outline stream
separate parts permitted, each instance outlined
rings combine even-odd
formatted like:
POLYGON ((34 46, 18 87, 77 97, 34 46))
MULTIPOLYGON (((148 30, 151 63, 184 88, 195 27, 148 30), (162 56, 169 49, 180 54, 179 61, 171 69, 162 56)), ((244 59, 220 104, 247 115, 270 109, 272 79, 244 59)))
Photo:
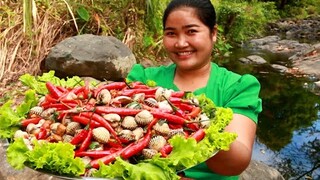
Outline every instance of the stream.
POLYGON ((295 77, 291 75, 281 73, 273 69, 266 65, 253 65, 240 63, 237 59, 253 54, 261 55, 271 63, 275 63, 287 66, 290 66, 290 62, 288 62, 287 57, 269 54, 242 48, 240 49, 235 49, 230 57, 224 60, 224 63, 218 63, 232 71, 237 72, 241 74, 248 73, 257 77, 261 84, 261 91, 260 96, 263 102, 263 110, 260 114, 252 159, 262 162, 276 169, 282 174, 285 179, 320 179, 320 100, 319 93, 315 93, 316 88, 313 82, 315 77, 311 76, 305 77, 295 77))

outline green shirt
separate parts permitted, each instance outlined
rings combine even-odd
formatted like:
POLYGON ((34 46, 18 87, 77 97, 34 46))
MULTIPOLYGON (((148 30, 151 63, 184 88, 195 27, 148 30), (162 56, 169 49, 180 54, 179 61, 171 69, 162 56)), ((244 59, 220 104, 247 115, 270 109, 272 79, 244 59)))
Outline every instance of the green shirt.
MULTIPOLYGON (((215 63, 211 63, 211 72, 209 80, 205 87, 197 89, 193 93, 197 95, 203 93, 214 102, 216 106, 223 107, 228 107, 232 109, 234 113, 245 115, 257 123, 258 114, 262 111, 262 103, 260 97, 259 99, 260 84, 254 76, 248 74, 244 75, 240 75, 227 70, 227 69, 220 67, 215 63)), ((144 68, 141 64, 134 65, 127 78, 132 81, 139 81, 145 83, 149 80, 152 80, 156 82, 158 86, 179 91, 178 87, 174 83, 174 76, 176 65, 172 64, 168 66, 164 66, 144 68)), ((225 180, 238 179, 238 176, 223 176, 216 174, 209 170, 205 163, 202 163, 197 166, 189 169, 185 171, 186 177, 197 179, 214 179, 225 180)))

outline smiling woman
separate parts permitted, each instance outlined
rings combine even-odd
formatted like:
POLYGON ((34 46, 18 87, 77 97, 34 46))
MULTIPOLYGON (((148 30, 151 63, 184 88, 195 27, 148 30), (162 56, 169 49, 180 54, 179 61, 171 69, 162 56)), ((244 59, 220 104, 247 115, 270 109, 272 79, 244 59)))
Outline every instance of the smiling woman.
POLYGON ((251 158, 253 144, 256 130, 256 126, 258 114, 262 111, 261 99, 259 98, 260 84, 254 76, 246 74, 241 76, 217 65, 211 61, 211 56, 213 48, 217 38, 217 30, 215 9, 209 0, 172 0, 167 7, 164 13, 163 20, 164 33, 163 44, 167 52, 168 56, 173 62, 173 64, 166 66, 144 68, 140 65, 135 65, 129 74, 128 79, 134 81, 140 81, 145 83, 149 80, 153 80, 160 86, 172 89, 176 91, 190 91, 197 95, 204 94, 212 100, 218 106, 231 108, 234 114, 232 120, 225 130, 229 132, 233 132, 238 135, 237 139, 232 144, 228 151, 221 151, 215 156, 202 163, 197 166, 184 171, 185 177, 197 179, 238 179, 238 175, 247 168, 251 158))

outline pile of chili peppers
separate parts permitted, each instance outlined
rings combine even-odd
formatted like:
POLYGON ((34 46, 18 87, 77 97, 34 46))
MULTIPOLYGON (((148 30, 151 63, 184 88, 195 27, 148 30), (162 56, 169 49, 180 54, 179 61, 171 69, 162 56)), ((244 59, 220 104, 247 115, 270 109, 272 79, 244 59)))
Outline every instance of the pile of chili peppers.
POLYGON ((130 161, 136 157, 140 157, 146 154, 144 158, 150 158, 155 154, 160 153, 162 157, 167 157, 172 150, 172 146, 167 141, 174 135, 181 135, 187 138, 193 138, 199 141, 203 139, 205 135, 206 124, 203 124, 203 116, 205 116, 195 99, 185 99, 185 92, 181 91, 177 92, 159 87, 150 87, 139 82, 114 82, 103 84, 93 88, 87 84, 83 86, 71 88, 67 88, 56 86, 49 82, 45 82, 49 93, 40 99, 38 106, 32 108, 29 113, 28 118, 21 121, 22 131, 28 133, 28 138, 33 137, 39 140, 45 140, 53 143, 61 141, 68 142, 76 146, 75 151, 75 156, 86 158, 88 169, 93 168, 98 169, 100 161, 106 164, 113 163, 117 156, 130 161), (137 115, 143 112, 149 116, 142 117, 143 123, 137 121, 137 115), (132 117, 136 122, 125 122, 125 117, 132 117), (111 114, 118 118, 117 120, 112 120, 105 117, 111 114), (140 134, 131 133, 139 129, 140 134), (153 149, 153 145, 158 147, 153 149))

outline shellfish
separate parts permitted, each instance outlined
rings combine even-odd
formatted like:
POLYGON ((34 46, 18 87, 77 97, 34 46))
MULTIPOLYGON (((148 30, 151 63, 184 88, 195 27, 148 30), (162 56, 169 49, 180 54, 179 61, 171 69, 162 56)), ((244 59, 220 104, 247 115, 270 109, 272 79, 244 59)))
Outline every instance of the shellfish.
POLYGON ((149 148, 152 149, 157 150, 155 151, 160 151, 163 146, 165 146, 166 142, 167 143, 165 138, 162 136, 158 136, 160 135, 153 137, 150 141, 148 145, 149 148))
POLYGON ((97 99, 98 103, 107 104, 109 104, 111 101, 112 97, 110 91, 106 89, 104 89, 100 91, 97 97, 97 99))
POLYGON ((68 124, 66 128, 66 134, 71 135, 72 135, 72 136, 76 134, 76 131, 80 129, 81 127, 80 123, 76 122, 72 122, 68 123, 68 124))
POLYGON ((124 139, 128 141, 132 141, 135 140, 135 134, 130 130, 125 129, 121 131, 120 130, 119 136, 124 139))
POLYGON ((173 129, 169 131, 171 132, 168 133, 168 138, 172 138, 173 136, 178 135, 185 136, 184 130, 181 128, 177 129, 173 129))
POLYGON ((140 139, 142 136, 143 138, 144 132, 143 128, 139 127, 132 131, 133 135, 134 133, 134 138, 136 141, 140 139))
POLYGON ((110 138, 110 134, 108 130, 106 128, 102 127, 97 127, 99 128, 96 128, 92 130, 93 136, 94 139, 99 142, 104 144, 108 142, 110 138))
POLYGON ((153 149, 143 149, 142 151, 142 155, 147 159, 151 159, 152 157, 158 153, 158 151, 153 149))
POLYGON ((122 127, 127 129, 134 130, 136 128, 137 128, 138 125, 134 117, 132 116, 128 116, 124 117, 124 118, 121 124, 122 127))
POLYGON ((141 125, 146 125, 150 123, 153 119, 153 115, 147 110, 142 110, 142 111, 135 115, 135 119, 138 124, 141 125))
POLYGON ((160 122, 156 123, 153 127, 153 129, 157 132, 162 135, 168 135, 170 131, 169 125, 166 123, 158 123, 160 122))
POLYGON ((120 122, 121 118, 120 115, 113 113, 109 113, 111 114, 105 114, 104 113, 103 118, 110 122, 120 122))
POLYGON ((29 112, 29 114, 32 118, 33 115, 41 116, 41 114, 44 110, 43 107, 37 106, 33 107, 32 107, 29 112))

